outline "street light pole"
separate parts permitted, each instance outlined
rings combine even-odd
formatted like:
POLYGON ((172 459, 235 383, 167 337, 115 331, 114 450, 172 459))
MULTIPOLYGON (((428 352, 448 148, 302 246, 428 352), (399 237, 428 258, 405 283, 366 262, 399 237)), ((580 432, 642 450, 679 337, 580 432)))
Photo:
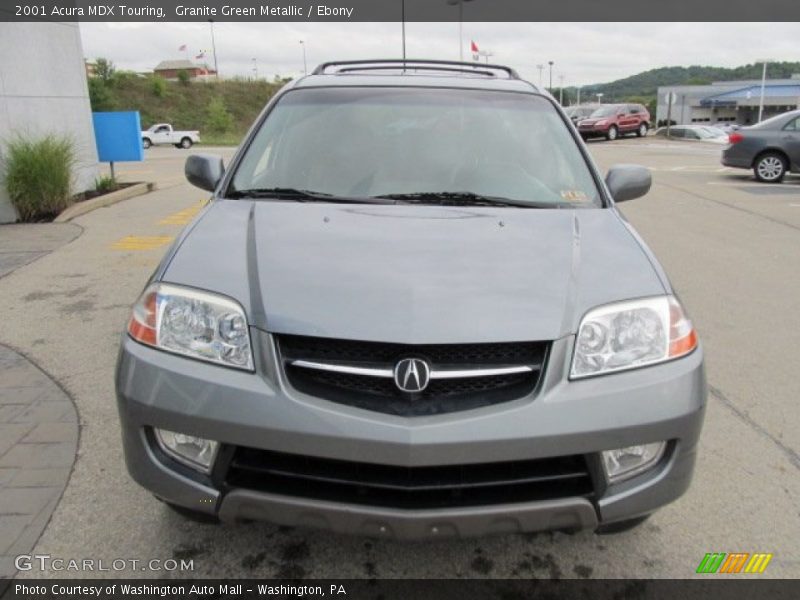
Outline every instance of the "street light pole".
POLYGON ((765 86, 766 74, 768 59, 763 60, 762 76, 760 94, 759 111, 758 118, 758 122, 762 122, 764 104, 765 90, 765 86))
POLYGON ((211 36, 212 42, 212 47, 214 60, 215 78, 218 82, 219 76, 216 49, 214 31, 214 21, 211 19, 209 19, 211 36))
POLYGON ((560 103, 563 107, 563 88, 564 76, 565 75, 561 74, 558 76, 560 84, 559 99, 559 105, 560 103))
POLYGON ((537 64, 536 66, 539 72, 539 86, 541 89, 543 82, 543 71, 544 65, 542 64, 537 64))
POLYGON ((463 62, 463 4, 473 0, 446 0, 448 5, 458 5, 459 9, 459 58, 460 62, 463 62))
POLYGON ((303 67, 304 75, 307 75, 307 69, 306 52, 304 40, 300 40, 299 43, 301 44, 303 57, 303 67))
POLYGON ((406 59, 406 42, 405 19, 405 0, 401 0, 401 11, 402 33, 402 56, 404 63, 406 59))
POLYGON ((552 61, 548 61, 549 67, 549 90, 551 94, 552 92, 552 87, 553 81, 552 83, 553 67, 554 61, 550 60, 552 61))
POLYGON ((252 60, 253 64, 254 80, 258 80, 258 71, 257 58, 253 57, 252 60))
POLYGON ((602 93, 596 93, 597 98, 598 100, 598 104, 601 104, 601 100, 604 94, 602 93))

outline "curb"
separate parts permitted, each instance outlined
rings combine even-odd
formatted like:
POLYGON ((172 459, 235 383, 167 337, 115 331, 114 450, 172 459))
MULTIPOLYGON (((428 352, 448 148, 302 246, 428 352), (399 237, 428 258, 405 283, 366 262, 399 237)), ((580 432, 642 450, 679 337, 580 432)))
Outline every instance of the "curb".
POLYGON ((74 204, 63 211, 54 219, 53 223, 61 223, 68 222, 77 217, 102 207, 109 206, 134 197, 146 194, 156 189, 156 184, 151 182, 143 182, 132 185, 121 190, 100 196, 99 197, 74 204))

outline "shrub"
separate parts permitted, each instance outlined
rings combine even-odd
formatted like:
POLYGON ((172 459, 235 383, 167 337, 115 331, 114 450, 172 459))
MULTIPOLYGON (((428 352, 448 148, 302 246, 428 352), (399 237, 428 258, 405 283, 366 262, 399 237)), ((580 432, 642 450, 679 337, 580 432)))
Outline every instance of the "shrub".
POLYGON ((187 70, 181 68, 177 74, 178 81, 183 85, 190 85, 190 76, 187 70))
POLYGON ((233 116, 228 110, 222 98, 218 96, 212 99, 209 103, 207 109, 206 127, 210 132, 219 134, 228 132, 231 128, 233 124, 233 116))
POLYGON ((93 111, 103 111, 112 110, 114 106, 114 98, 112 93, 102 79, 98 78, 90 78, 88 81, 88 87, 91 107, 93 111))
POLYGON ((116 180, 109 175, 105 175, 95 179, 95 187, 96 191, 103 193, 110 192, 116 190, 118 186, 116 180))
POLYGON ((33 140, 18 135, 7 143, 6 158, 5 187, 22 221, 31 221, 46 217, 57 215, 71 204, 73 180, 72 170, 76 162, 75 144, 69 137, 52 135, 33 140))
POLYGON ((155 97, 162 98, 165 94, 167 85, 165 80, 158 76, 154 76, 152 79, 152 92, 155 97))

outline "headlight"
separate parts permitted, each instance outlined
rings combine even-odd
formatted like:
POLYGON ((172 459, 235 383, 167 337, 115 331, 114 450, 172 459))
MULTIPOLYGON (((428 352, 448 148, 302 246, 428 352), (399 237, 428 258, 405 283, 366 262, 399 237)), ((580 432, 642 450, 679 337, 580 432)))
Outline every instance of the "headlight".
POLYGON ((128 332, 132 338, 142 343, 170 352, 228 366, 249 370, 254 370, 248 325, 244 312, 240 305, 232 299, 215 294, 168 284, 157 283, 148 287, 134 307, 128 326, 128 332))
POLYGON ((574 379, 654 364, 682 356, 694 350, 698 342, 696 333, 691 322, 686 316, 679 302, 673 296, 664 296, 612 304, 596 308, 587 313, 581 322, 576 340, 570 376, 574 379))

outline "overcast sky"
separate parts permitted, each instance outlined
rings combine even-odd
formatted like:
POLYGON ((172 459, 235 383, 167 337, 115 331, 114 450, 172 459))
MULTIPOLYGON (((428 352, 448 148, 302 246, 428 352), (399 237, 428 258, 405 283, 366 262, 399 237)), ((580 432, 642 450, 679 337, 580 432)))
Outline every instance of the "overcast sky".
MULTIPOLYGON (((515 67, 524 77, 538 83, 539 75, 536 65, 554 61, 554 85, 559 86, 559 75, 564 75, 564 85, 581 85, 611 81, 657 67, 703 65, 733 67, 763 59, 799 61, 798 23, 464 23, 463 27, 464 57, 470 60, 469 43, 474 40, 482 50, 494 53, 490 60, 515 67)), ((327 60, 401 57, 401 25, 397 23, 219 23, 214 24, 219 68, 221 76, 252 76, 255 63, 260 77, 296 76, 304 72, 301 39, 305 41, 308 68, 327 60)), ((209 23, 81 23, 84 53, 87 58, 107 57, 120 69, 150 72, 160 60, 187 57, 177 49, 186 43, 189 59, 205 49, 208 62, 213 67, 209 23)), ((447 23, 406 23, 407 56, 419 58, 457 59, 459 54, 459 27, 457 22, 447 23)))

